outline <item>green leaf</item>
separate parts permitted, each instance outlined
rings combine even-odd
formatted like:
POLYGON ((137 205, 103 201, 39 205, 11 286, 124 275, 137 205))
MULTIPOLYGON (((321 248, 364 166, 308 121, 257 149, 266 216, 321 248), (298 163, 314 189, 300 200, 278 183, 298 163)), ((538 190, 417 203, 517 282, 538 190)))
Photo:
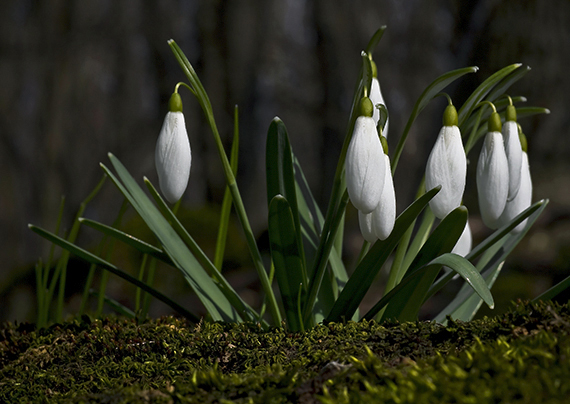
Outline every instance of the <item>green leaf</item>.
POLYGON ((272 121, 268 130, 266 146, 266 173, 268 205, 272 201, 275 196, 280 195, 284 197, 288 203, 292 216, 294 225, 293 230, 296 236, 297 248, 301 261, 301 265, 299 268, 301 272, 302 283, 306 286, 308 282, 302 239, 302 233, 299 216, 299 212, 296 191, 295 175, 293 165, 293 159, 292 152, 286 128, 282 120, 276 117, 272 121))
MULTIPOLYGON (((412 262, 405 277, 409 276, 429 262, 443 254, 451 252, 464 230, 468 217, 468 211, 464 206, 460 206, 448 214, 440 223, 429 237, 412 262)), ((383 314, 382 320, 391 319, 402 321, 416 321, 419 311, 425 300, 426 294, 440 271, 441 267, 432 264, 429 269, 425 271, 424 275, 416 278, 391 299, 383 314)))
POLYGON ((467 119, 475 107, 484 99, 486 95, 506 77, 521 66, 520 62, 506 67, 498 71, 484 81, 471 95, 462 106, 458 112, 458 126, 461 127, 466 119, 467 119))
POLYGON ((124 279, 138 287, 169 306, 176 311, 187 318, 196 323, 200 320, 198 317, 156 290, 128 274, 112 264, 52 233, 43 229, 33 225, 29 225, 30 229, 51 242, 65 249, 79 258, 104 269, 124 279))
POLYGON ((369 41, 365 50, 365 51, 368 55, 372 56, 373 53, 378 44, 382 37, 387 27, 388 26, 384 25, 379 28, 374 34, 369 41))
POLYGON ((475 290, 488 305, 492 308, 494 307, 494 302, 490 291, 481 275, 473 265, 466 259, 454 253, 447 253, 438 257, 419 269, 409 276, 403 279, 401 283, 399 284, 387 294, 366 314, 364 318, 370 319, 393 299, 395 295, 399 294, 408 284, 423 276, 426 272, 430 271, 434 265, 438 268, 443 265, 448 267, 463 277, 473 290, 475 290))
POLYGON ((182 240, 135 181, 123 165, 116 157, 109 153, 109 158, 122 181, 122 183, 116 178, 112 172, 103 165, 102 167, 157 237, 163 246, 165 251, 175 264, 177 268, 181 270, 190 285, 215 321, 239 321, 240 315, 230 303, 224 295, 190 252, 182 240))
POLYGON ((497 84, 494 87, 487 95, 486 99, 493 102, 503 95, 513 84, 523 78, 531 69, 529 66, 523 66, 512 71, 497 84))
POLYGON ((393 230, 389 237, 384 240, 377 240, 368 253, 362 260, 349 279, 328 316, 327 321, 335 322, 351 318, 357 309, 376 276, 408 228, 414 221, 433 197, 442 189, 438 186, 427 192, 410 205, 407 209, 398 216, 393 230))
POLYGON ((417 101, 409 118, 403 133, 399 141, 392 159, 392 172, 394 173, 396 168, 408 135, 412 125, 417 117, 430 101, 446 87, 456 80, 468 73, 476 73, 479 67, 468 67, 445 73, 432 82, 424 91, 417 101))
MULTIPOLYGON (((500 228, 466 255, 466 259, 473 262, 476 257, 481 256, 481 258, 477 264, 477 270, 482 273, 491 288, 501 269, 503 262, 524 236, 546 207, 549 200, 541 200, 530 207, 515 218, 511 223, 500 228), (526 218, 529 218, 524 228, 521 232, 514 234, 509 232, 526 218)), ((472 290, 464 285, 455 297, 434 319, 439 322, 444 322, 447 315, 457 319, 468 321, 474 316, 481 304, 481 300, 478 298, 470 299, 473 294, 472 290)), ((435 293, 452 278, 453 274, 442 277, 430 290, 429 296, 435 293)))
MULTIPOLYGON (((232 204, 232 200, 230 187, 226 185, 222 205, 220 216, 220 221, 214 258, 214 266, 221 272, 227 239, 228 229, 232 204)), ((237 174, 239 151, 239 135, 238 112, 238 108, 236 104, 234 111, 234 133, 231 151, 230 163, 234 178, 237 174)))
POLYGON ((272 259, 275 267, 275 274, 279 287, 289 328, 293 331, 300 331, 304 329, 302 320, 299 316, 299 293, 307 288, 302 274, 303 262, 298 247, 293 217, 289 203, 282 195, 276 195, 272 199, 269 205, 269 218, 268 229, 272 259))
POLYGON ((86 218, 80 218, 79 221, 83 224, 114 238, 134 248, 143 254, 147 254, 160 260, 169 265, 174 266, 174 264, 168 255, 164 251, 129 234, 109 226, 86 218))

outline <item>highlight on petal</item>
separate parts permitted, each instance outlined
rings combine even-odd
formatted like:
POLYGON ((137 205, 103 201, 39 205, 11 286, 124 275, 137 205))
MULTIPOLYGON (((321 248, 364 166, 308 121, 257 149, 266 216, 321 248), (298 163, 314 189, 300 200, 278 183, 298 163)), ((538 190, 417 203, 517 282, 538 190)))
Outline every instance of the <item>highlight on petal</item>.
POLYGON ((353 135, 347 151, 345 166, 347 190, 352 203, 356 208, 364 213, 370 213, 375 209, 379 202, 385 179, 385 171, 384 152, 372 117, 361 116, 356 119, 353 135))
POLYGON ((394 227, 396 216, 396 202, 394 185, 390 167, 390 160, 388 156, 384 154, 385 165, 386 165, 384 186, 382 192, 379 204, 373 212, 372 215, 372 227, 377 238, 384 241, 391 233, 394 227))
POLYGON ((472 247, 472 235, 469 223, 467 220, 464 230, 461 235, 451 252, 459 255, 464 257, 471 251, 472 247))
POLYGON ((164 196, 170 203, 174 203, 179 200, 186 189, 189 177, 191 165, 191 151, 185 124, 184 116, 182 112, 168 112, 166 116, 156 144, 155 155, 155 162, 158 175, 160 188, 164 196))
MULTIPOLYGON (((499 225, 502 226, 507 224, 513 220, 518 215, 529 207, 532 202, 532 183, 527 152, 522 152, 522 160, 520 176, 520 187, 516 196, 511 200, 507 202, 504 210, 499 220, 499 225)), ((517 233, 523 230, 528 219, 527 218, 516 227, 511 231, 517 233)))
MULTIPOLYGON (((378 108, 376 108, 376 104, 381 104, 385 105, 385 101, 384 101, 379 82, 377 77, 373 77, 371 85, 370 95, 370 99, 373 103, 374 107, 372 118, 374 119, 375 125, 377 125, 380 118, 380 112, 378 108)), ((389 118, 388 118, 382 133, 383 136, 387 138, 388 134, 389 124, 389 118)))
POLYGON ((467 167, 467 161, 461 138, 461 134, 459 128, 455 126, 443 126, 438 136, 428 159, 426 167, 425 182, 426 190, 429 190, 441 184, 441 190, 430 202, 430 207, 436 217, 442 219, 452 210, 460 206, 465 188, 467 167))
POLYGON ((501 132, 494 131, 487 133, 478 161, 476 178, 480 211, 483 222, 491 229, 495 229, 499 227, 498 221, 505 208, 507 200, 509 183, 509 177, 508 164, 501 132))
POLYGON ((506 121, 502 127, 502 131, 504 139, 504 144, 509 170, 509 185, 508 200, 512 200, 518 193, 521 182, 522 149, 519 137, 518 129, 516 121, 506 121))

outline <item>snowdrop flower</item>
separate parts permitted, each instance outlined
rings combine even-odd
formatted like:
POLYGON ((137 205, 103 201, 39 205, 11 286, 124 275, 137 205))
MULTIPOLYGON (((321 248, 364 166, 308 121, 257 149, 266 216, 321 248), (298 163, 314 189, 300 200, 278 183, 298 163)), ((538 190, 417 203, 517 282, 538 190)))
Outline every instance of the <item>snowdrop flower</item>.
POLYGON ((385 172, 385 179, 380 201, 378 205, 372 214, 372 227, 377 238, 384 241, 391 233, 394 227, 396 215, 396 204, 394 184, 391 172, 390 159, 386 153, 384 159, 386 167, 385 172))
POLYGON ((429 203, 431 209, 436 217, 443 219, 447 214, 460 205, 462 200, 466 182, 467 163, 465 151, 462 143, 460 130, 457 125, 458 119, 455 107, 449 103, 444 113, 443 124, 427 162, 425 178, 425 182, 426 190, 429 190, 441 184, 441 190, 429 203))
MULTIPOLYGON (((384 240, 390 235, 394 227, 396 215, 396 205, 395 192, 390 164, 390 159, 388 155, 384 153, 383 158, 385 165, 385 180, 378 205, 371 213, 365 214, 359 210, 359 224, 361 232, 365 240, 371 243, 375 242, 377 239, 384 240)), ((388 143, 381 142, 387 146, 388 143)), ((384 137, 381 138, 385 141, 384 137)))
MULTIPOLYGON (((520 185, 517 195, 511 200, 507 201, 505 208, 499 220, 500 227, 507 224, 523 211, 530 207, 532 200, 532 182, 527 153, 523 151, 522 154, 522 162, 520 174, 520 185)), ((513 229, 513 233, 518 233, 524 229, 527 219, 526 219, 513 229)))
POLYGON ((384 185, 385 177, 385 169, 384 152, 372 118, 373 106, 369 98, 365 97, 361 101, 361 115, 356 120, 352 137, 347 152, 345 165, 347 190, 350 198, 354 206, 365 214, 373 211, 378 205, 384 185))
POLYGON ((181 197, 187 186, 191 165, 191 151, 185 124, 184 116, 182 112, 182 102, 179 94, 176 92, 172 94, 169 103, 169 111, 166 115, 164 122, 157 141, 155 152, 155 162, 158 175, 160 188, 165 198, 171 203, 177 202, 181 197))
MULTIPOLYGON (((372 118, 373 118, 376 126, 380 119, 380 111, 376 106, 379 104, 386 105, 382 95, 379 81, 377 77, 377 67, 374 61, 371 61, 372 67, 373 76, 371 86, 370 95, 370 99, 374 106, 372 118)), ((386 121, 384 128, 382 132, 382 135, 387 138, 388 134, 389 122, 389 117, 386 121)))
POLYGON ((464 229, 460 237, 451 252, 459 255, 464 257, 471 251, 472 247, 472 235, 470 227, 469 222, 467 221, 464 229))
POLYGON ((506 120, 502 128, 502 132, 504 139, 504 145, 508 163, 509 179, 508 200, 515 198, 519 190, 521 183, 522 148, 520 143, 518 129, 516 119, 516 108, 512 105, 508 105, 506 112, 506 120))
POLYGON ((503 212, 507 201, 509 186, 509 173, 508 164, 501 132, 501 123, 499 115, 494 111, 489 120, 488 129, 479 158, 477 168, 476 178, 480 211, 483 222, 491 229, 495 229, 499 227, 498 220, 503 212))

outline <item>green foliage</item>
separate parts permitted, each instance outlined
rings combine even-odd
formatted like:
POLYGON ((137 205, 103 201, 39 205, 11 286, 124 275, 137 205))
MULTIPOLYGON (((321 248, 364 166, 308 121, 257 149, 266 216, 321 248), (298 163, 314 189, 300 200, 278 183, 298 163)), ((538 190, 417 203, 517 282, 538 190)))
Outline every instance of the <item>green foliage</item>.
MULTIPOLYGON (((457 319, 470 319, 484 301, 491 308, 494 304, 490 290, 505 260, 546 206, 547 201, 538 202, 488 238, 465 257, 451 253, 468 221, 467 208, 459 207, 438 223, 427 205, 438 191, 438 187, 428 190, 420 182, 416 198, 399 216, 390 235, 384 240, 363 244, 361 258, 350 276, 342 260, 342 245, 345 214, 349 199, 345 181, 345 160, 362 99, 370 94, 375 68, 372 55, 386 28, 382 26, 373 36, 360 56, 362 64, 352 102, 345 139, 338 160, 327 209, 323 216, 308 186, 299 161, 294 154, 285 125, 278 117, 272 120, 267 133, 266 158, 268 218, 267 222, 271 253, 271 264, 264 263, 249 221, 235 177, 238 163, 239 128, 236 108, 234 118, 234 134, 230 159, 224 148, 209 97, 192 65, 178 45, 172 39, 168 43, 188 82, 175 85, 189 89, 201 107, 218 151, 226 180, 226 188, 212 261, 177 216, 178 205, 171 209, 148 179, 144 179, 146 192, 116 157, 109 153, 112 169, 102 164, 103 170, 142 219, 156 238, 155 244, 148 243, 118 228, 118 223, 109 226, 78 216, 68 240, 35 226, 30 228, 64 250, 51 284, 47 286, 49 267, 37 266, 39 322, 44 327, 48 322, 48 311, 57 280, 60 292, 56 320, 60 320, 67 260, 70 251, 93 265, 90 276, 96 267, 120 276, 194 320, 198 317, 153 288, 152 284, 143 281, 147 258, 152 259, 146 280, 153 280, 155 262, 160 261, 179 270, 208 313, 209 321, 258 322, 264 327, 285 325, 290 332, 303 331, 323 321, 342 321, 350 319, 415 320, 423 304, 457 273, 467 281, 457 295, 435 319, 445 323, 447 314, 457 319), (251 308, 221 274, 232 206, 237 216, 264 295, 262 308, 251 308), (109 261, 75 245, 74 241, 81 224, 88 225, 113 241, 119 240, 142 255, 138 278, 133 277, 109 261), (361 317, 359 307, 374 280, 395 251, 385 292, 368 313, 361 317), (281 305, 277 302, 272 275, 280 289, 281 305), (526 219, 527 223, 520 233, 513 232, 514 227, 526 219), (444 266, 447 272, 439 276, 444 266)), ((475 89, 458 111, 456 120, 466 138, 466 152, 481 138, 485 125, 480 125, 490 112, 481 106, 495 101, 498 115, 504 119, 507 102, 502 98, 508 89, 528 72, 528 68, 515 63, 496 72, 475 89)), ((395 171, 412 126, 425 107, 447 87, 465 75, 477 72, 478 67, 467 67, 442 74, 430 83, 416 101, 391 160, 391 171, 395 171)), ((125 313, 132 312, 105 297, 104 286, 98 293, 100 309, 105 301, 125 313)), ((545 108, 530 107, 516 111, 519 117, 548 112, 545 108)), ((567 287, 570 282, 565 281, 547 293, 549 297, 567 287)), ((135 306, 138 314, 141 305, 138 293, 135 306)), ((513 103, 525 101, 524 97, 512 97, 513 103)))
POLYGON ((563 403, 570 392, 570 363, 566 360, 570 352, 570 306, 545 302, 519 304, 510 312, 492 319, 487 318, 470 322, 452 321, 445 327, 433 322, 398 323, 390 322, 381 325, 373 321, 334 323, 317 326, 303 333, 291 333, 279 326, 266 331, 257 323, 202 323, 192 325, 185 320, 169 317, 143 322, 113 318, 92 321, 87 317, 41 329, 29 324, 4 324, 0 330, 0 402, 48 401, 63 402, 91 401, 117 403, 162 402, 202 403, 207 402, 264 403, 313 402, 387 402, 466 403, 479 402, 563 403))

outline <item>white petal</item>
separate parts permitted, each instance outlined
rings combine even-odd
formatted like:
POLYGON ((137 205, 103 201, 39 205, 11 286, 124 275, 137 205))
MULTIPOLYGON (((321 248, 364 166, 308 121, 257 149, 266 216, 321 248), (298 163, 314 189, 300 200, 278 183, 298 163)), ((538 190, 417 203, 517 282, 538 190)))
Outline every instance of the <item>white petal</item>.
POLYGON ((468 220, 464 229, 461 235, 453 249, 452 252, 459 255, 464 257, 471 251, 472 245, 472 235, 468 220))
MULTIPOLYGON (((377 125, 380 117, 380 113, 378 108, 376 108, 376 104, 381 104, 385 105, 385 104, 378 79, 375 76, 372 80, 370 94, 370 99, 374 105, 374 109, 372 118, 374 119, 375 125, 377 125)), ((388 137, 389 119, 388 117, 382 135, 387 138, 388 137)))
POLYGON ((508 195, 509 179, 508 165, 502 136, 500 132, 489 132, 486 136, 479 158, 476 177, 480 212, 483 222, 490 228, 495 229, 499 227, 498 220, 502 213, 505 207, 508 195))
POLYGON ((364 213, 371 213, 376 207, 380 199, 380 195, 384 184, 385 174, 384 152, 381 144, 372 117, 359 116, 356 121, 353 136, 348 147, 345 166, 346 170, 346 181, 348 193, 353 204, 356 208, 364 213))
POLYGON ((519 137, 517 124, 513 121, 508 121, 503 124, 502 131, 504 139, 504 145, 509 168, 509 188, 508 199, 510 200, 514 198, 518 193, 521 181, 522 148, 519 137))
POLYGON ((191 165, 191 151, 185 124, 184 115, 180 112, 168 112, 166 116, 156 144, 155 155, 155 162, 158 175, 160 188, 164 196, 170 203, 174 203, 180 199, 186 188, 188 182, 191 165))
MULTIPOLYGON (((532 184, 527 153, 523 152, 522 155, 522 161, 520 177, 521 178, 519 190, 517 194, 512 200, 508 201, 502 214, 499 220, 500 226, 506 225, 519 214, 530 206, 532 202, 532 184)), ((512 232, 517 233, 523 230, 526 224, 527 219, 526 219, 518 225, 512 232)))
POLYGON ((364 239, 370 243, 374 243, 377 239, 372 227, 372 219, 373 213, 364 214, 360 211, 358 211, 359 226, 364 239))
POLYGON ((463 196, 466 180, 467 163, 459 129, 457 126, 443 126, 428 159, 425 177, 426 191, 440 185, 442 186, 441 190, 430 202, 430 207, 436 217, 442 219, 452 210, 460 206, 463 196))
POLYGON ((394 186, 390 166, 390 158, 385 154, 386 176, 379 204, 372 214, 372 224, 376 237, 381 240, 385 240, 389 236, 393 229, 395 223, 396 213, 396 203, 394 186))

